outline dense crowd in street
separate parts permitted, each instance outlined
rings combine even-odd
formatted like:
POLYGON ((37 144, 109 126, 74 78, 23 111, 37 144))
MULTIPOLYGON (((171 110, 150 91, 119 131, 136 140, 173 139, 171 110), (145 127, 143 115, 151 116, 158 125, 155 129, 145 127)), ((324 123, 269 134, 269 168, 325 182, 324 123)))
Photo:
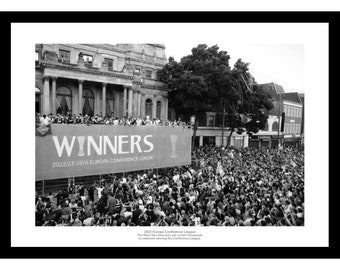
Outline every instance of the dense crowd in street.
POLYGON ((177 127, 190 128, 192 124, 184 122, 180 119, 173 121, 166 120, 162 120, 155 118, 151 119, 148 117, 144 118, 140 117, 120 117, 122 118, 115 117, 103 116, 98 114, 93 116, 79 114, 78 115, 74 114, 60 115, 62 114, 48 114, 50 115, 36 113, 36 124, 41 125, 59 124, 80 125, 105 125, 128 126, 139 126, 143 125, 160 126, 173 126, 177 127))
POLYGON ((192 154, 192 165, 170 169, 166 172, 133 173, 111 179, 103 179, 91 185, 77 184, 70 185, 68 189, 44 197, 36 195, 36 226, 43 226, 304 226, 304 152, 302 148, 266 149, 244 148, 240 149, 232 148, 225 149, 220 147, 198 147, 192 154))

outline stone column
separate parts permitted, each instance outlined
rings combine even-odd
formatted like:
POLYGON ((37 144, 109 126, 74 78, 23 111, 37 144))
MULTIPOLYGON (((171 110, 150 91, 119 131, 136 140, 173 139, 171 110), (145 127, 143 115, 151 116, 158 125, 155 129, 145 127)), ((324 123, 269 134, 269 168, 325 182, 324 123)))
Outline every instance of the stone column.
POLYGON ((99 89, 95 89, 95 93, 94 94, 95 98, 94 113, 96 115, 98 114, 99 115, 102 110, 102 101, 100 99, 102 98, 102 94, 99 89))
POLYGON ((199 136, 199 146, 203 146, 203 136, 199 136))
POLYGON ((83 97, 83 84, 84 80, 78 80, 79 85, 78 88, 78 99, 79 97, 78 103, 78 107, 79 113, 82 113, 83 106, 82 102, 83 103, 82 101, 83 97))
POLYGON ((115 101, 113 102, 115 102, 114 111, 114 117, 119 117, 119 108, 120 110, 119 101, 120 95, 118 94, 121 94, 117 91, 115 91, 114 94, 115 101))
POLYGON ((138 115, 138 91, 134 91, 133 96, 133 117, 137 117, 138 115))
POLYGON ((50 113, 50 92, 49 86, 50 78, 49 76, 45 76, 44 79, 43 96, 43 113, 47 115, 48 114, 50 113))
POLYGON ((131 87, 129 87, 128 102, 128 117, 131 117, 132 115, 132 111, 133 95, 133 91, 131 87))
POLYGON ((56 109, 57 111, 56 107, 57 91, 57 77, 52 77, 52 95, 51 112, 54 114, 56 114, 56 109))
POLYGON ((161 103, 161 114, 160 116, 162 120, 165 120, 165 105, 166 101, 165 97, 163 97, 161 103))
MULTIPOLYGON (((156 118, 156 112, 157 100, 154 99, 156 98, 154 98, 152 102, 152 115, 151 119, 156 118)), ((155 97, 155 95, 153 96, 155 97)))
POLYGON ((132 95, 131 102, 132 100, 131 105, 131 116, 134 117, 135 117, 135 96, 136 98, 135 94, 136 94, 135 90, 132 89, 132 95))
POLYGON ((168 118, 168 99, 166 98, 164 98, 165 115, 164 118, 166 121, 168 118))
POLYGON ((146 117, 145 112, 145 94, 141 94, 141 117, 144 118, 146 117))
POLYGON ((141 92, 138 92, 137 101, 137 116, 141 116, 141 92))
POLYGON ((127 86, 124 86, 124 90, 123 101, 123 115, 125 118, 126 114, 126 110, 127 98, 127 86))
POLYGON ((102 116, 104 117, 106 114, 106 85, 107 85, 106 83, 102 83, 102 116))
POLYGON ((79 113, 78 106, 78 92, 77 90, 73 90, 75 91, 71 91, 73 92, 72 99, 72 110, 74 114, 78 114, 79 113))

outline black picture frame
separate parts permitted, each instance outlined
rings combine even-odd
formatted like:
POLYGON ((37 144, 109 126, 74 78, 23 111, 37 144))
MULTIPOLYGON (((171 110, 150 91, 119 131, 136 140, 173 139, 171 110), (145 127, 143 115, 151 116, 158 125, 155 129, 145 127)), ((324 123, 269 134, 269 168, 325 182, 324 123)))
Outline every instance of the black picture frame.
MULTIPOLYGON (((333 259, 340 257, 337 218, 338 201, 337 200, 338 186, 336 174, 331 174, 332 168, 329 163, 330 178, 324 180, 329 182, 329 247, 187 247, 114 247, 110 248, 98 247, 11 247, 11 203, 11 155, 10 142, 6 149, 10 155, 6 157, 8 165, 4 168, 7 174, 2 183, 2 194, 8 196, 1 199, 3 204, 2 235, 0 243, 1 247, 0 258, 7 258, 112 258, 198 258, 202 259, 225 258, 301 258, 312 259, 316 258, 333 259)), ((336 65, 339 59, 339 12, 174 12, 46 12, 0 12, 0 18, 3 41, 1 44, 3 52, 10 52, 2 54, 5 65, 3 92, 8 102, 11 98, 10 94, 11 84, 11 61, 10 57, 11 47, 11 23, 60 23, 64 22, 91 23, 119 22, 134 23, 142 22, 169 23, 187 22, 194 23, 223 23, 227 22, 244 23, 314 23, 321 22, 329 24, 329 82, 329 141, 335 143, 335 112, 331 102, 336 102, 335 94, 338 86, 336 65)), ((11 125, 17 124, 12 119, 3 123, 5 134, 10 137, 5 140, 11 142, 11 125)), ((329 160, 335 161, 335 147, 329 147, 329 160)), ((9 106, 6 111, 11 111, 9 106)), ((10 106, 10 102, 6 104, 10 106)))

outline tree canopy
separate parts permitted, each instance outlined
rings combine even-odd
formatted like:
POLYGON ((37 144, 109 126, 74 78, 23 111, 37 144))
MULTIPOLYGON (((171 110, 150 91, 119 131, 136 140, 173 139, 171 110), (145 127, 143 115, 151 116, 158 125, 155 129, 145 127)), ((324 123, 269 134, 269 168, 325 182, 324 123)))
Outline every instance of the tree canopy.
POLYGON ((238 59, 231 70, 229 63, 230 57, 226 51, 220 51, 217 45, 209 47, 205 44, 200 44, 191 50, 192 54, 182 57, 180 62, 176 62, 171 56, 168 63, 158 73, 159 79, 167 84, 169 91, 169 106, 175 108, 177 113, 189 116, 196 115, 196 119, 194 131, 194 138, 196 131, 198 118, 202 117, 206 112, 213 111, 214 106, 222 101, 228 128, 231 130, 230 137, 233 131, 243 132, 246 131, 255 133, 260 129, 264 128, 267 118, 263 110, 270 110, 273 106, 269 96, 255 84, 255 81, 249 72, 248 68, 249 64, 242 61, 242 59, 238 59))
POLYGON ((225 108, 228 126, 233 132, 236 128, 239 133, 246 131, 249 133, 257 133, 259 130, 264 128, 268 117, 265 112, 271 110, 273 106, 270 95, 265 92, 257 85, 255 80, 249 72, 248 68, 249 64, 242 61, 242 59, 238 59, 234 65, 234 67, 231 71, 233 79, 231 80, 232 84, 230 92, 225 92, 226 107, 225 108))

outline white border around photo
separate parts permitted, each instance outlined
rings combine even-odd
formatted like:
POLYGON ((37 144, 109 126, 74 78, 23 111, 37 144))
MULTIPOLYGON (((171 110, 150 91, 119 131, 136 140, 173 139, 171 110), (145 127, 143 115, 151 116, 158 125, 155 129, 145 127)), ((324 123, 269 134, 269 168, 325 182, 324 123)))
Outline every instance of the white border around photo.
POLYGON ((322 23, 239 23, 220 23, 214 24, 202 23, 175 24, 139 23, 86 24, 48 23, 12 23, 11 56, 11 135, 11 246, 16 247, 41 246, 51 247, 72 246, 94 247, 129 246, 178 246, 255 247, 259 246, 294 247, 328 246, 329 227, 328 206, 328 190, 329 186, 328 167, 328 54, 328 23, 322 23), (181 43, 190 40, 198 43, 218 44, 226 39, 235 44, 303 44, 304 50, 305 138, 305 226, 301 227, 201 227, 189 228, 203 235, 201 241, 149 241, 137 241, 137 234, 149 228, 138 227, 36 227, 34 210, 35 182, 34 90, 35 82, 34 53, 36 43, 161 43, 166 45, 174 40, 181 43))

